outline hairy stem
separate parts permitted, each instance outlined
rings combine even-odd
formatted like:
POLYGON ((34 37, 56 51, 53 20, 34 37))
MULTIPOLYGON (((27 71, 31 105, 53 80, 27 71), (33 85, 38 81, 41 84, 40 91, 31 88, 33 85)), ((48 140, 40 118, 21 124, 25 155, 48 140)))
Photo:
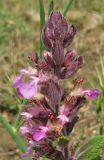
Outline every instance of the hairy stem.
MULTIPOLYGON (((26 151, 26 147, 23 140, 18 134, 16 131, 16 129, 10 125, 2 115, 0 112, 0 124, 1 122, 6 129, 10 135, 16 143, 19 148, 21 151, 21 152, 25 152, 26 151)), ((28 158, 28 160, 33 160, 30 158, 28 158)))
POLYGON ((20 104, 18 108, 19 108, 19 111, 17 115, 16 121, 14 126, 17 131, 18 131, 19 125, 20 127, 21 117, 22 119, 21 113, 23 109, 23 106, 27 104, 27 100, 24 99, 22 103, 20 104))
POLYGON ((23 108, 20 108, 17 116, 16 121, 14 126, 17 131, 22 117, 21 115, 22 109, 23 108))
MULTIPOLYGON (((71 155, 70 157, 68 146, 64 148, 64 150, 65 160, 71 160, 71 155)), ((63 134, 64 136, 68 136, 67 133, 65 125, 63 129, 63 134)))

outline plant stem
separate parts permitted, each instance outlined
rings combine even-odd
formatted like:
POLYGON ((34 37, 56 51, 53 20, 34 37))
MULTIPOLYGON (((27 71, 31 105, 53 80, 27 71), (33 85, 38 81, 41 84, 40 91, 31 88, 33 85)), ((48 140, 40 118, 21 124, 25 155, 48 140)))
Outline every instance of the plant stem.
POLYGON ((14 126, 17 131, 20 124, 21 118, 22 118, 21 113, 23 109, 23 104, 24 106, 27 102, 28 101, 24 99, 22 103, 20 104, 18 108, 19 108, 19 112, 17 116, 16 121, 14 126))
POLYGON ((22 117, 21 115, 22 109, 22 106, 19 106, 20 109, 19 110, 16 120, 15 125, 14 126, 17 131, 22 117), (21 107, 21 108, 20 108, 20 107, 21 107))
POLYGON ((44 50, 44 46, 43 45, 41 36, 42 34, 42 30, 45 23, 45 14, 44 7, 43 0, 38 1, 40 2, 40 58, 42 58, 42 51, 44 50))
MULTIPOLYGON (((64 149, 64 155, 66 160, 71 160, 71 158, 68 147, 67 145, 64 149)), ((68 136, 67 133, 65 125, 63 129, 63 134, 64 136, 68 136)))
POLYGON ((72 4, 73 0, 67 0, 66 4, 63 9, 62 12, 62 13, 64 17, 67 13, 72 4))
MULTIPOLYGON (((14 127, 11 126, 2 115, 0 112, 0 124, 1 122, 6 129, 10 135, 16 143, 19 148, 21 151, 21 152, 25 152, 26 151, 26 147, 23 140, 17 133, 14 127)), ((28 158, 28 160, 33 160, 30 158, 28 158)))

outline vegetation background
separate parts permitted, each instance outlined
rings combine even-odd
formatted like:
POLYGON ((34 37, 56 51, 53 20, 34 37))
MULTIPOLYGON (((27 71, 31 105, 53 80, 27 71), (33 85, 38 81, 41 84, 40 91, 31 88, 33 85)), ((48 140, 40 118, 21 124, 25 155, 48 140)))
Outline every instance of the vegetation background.
MULTIPOLYGON (((40 26, 39 17, 39 0, 0 0, 0 67, 0 111, 11 124, 14 120, 18 111, 18 98, 12 87, 12 82, 18 72, 20 68, 26 67, 28 64, 28 55, 31 53, 39 53, 40 26)), ((82 77, 86 80, 84 86, 90 86, 95 83, 96 88, 99 88, 98 81, 99 77, 96 71, 96 67, 100 68, 99 67, 101 58, 104 63, 104 0, 73 0, 72 6, 68 12, 66 17, 69 23, 73 23, 77 26, 78 30, 75 38, 71 46, 77 50, 79 54, 83 54, 85 61, 84 66, 80 72, 78 72, 77 76, 82 77)), ((99 128, 101 124, 100 119, 96 115, 96 109, 95 105, 91 103, 87 103, 85 107, 82 108, 79 114, 80 118, 79 122, 77 124, 72 136, 73 142, 73 151, 75 147, 76 147, 90 136, 99 134, 99 128)), ((0 160, 21 160, 19 152, 15 144, 10 137, 1 124, 0 125, 0 160)), ((61 11, 67 0, 55 0, 55 5, 54 10, 57 10, 61 11)), ((49 0, 44 0, 46 16, 46 20, 48 13, 48 9, 49 0)), ((70 89, 72 78, 69 83, 69 80, 66 87, 70 89)))

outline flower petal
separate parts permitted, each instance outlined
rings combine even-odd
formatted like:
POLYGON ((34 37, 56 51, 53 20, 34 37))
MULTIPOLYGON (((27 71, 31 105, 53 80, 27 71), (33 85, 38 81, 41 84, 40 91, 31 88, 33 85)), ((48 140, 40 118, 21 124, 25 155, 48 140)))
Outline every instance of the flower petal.
POLYGON ((31 114, 27 112, 22 112, 21 114, 26 120, 27 118, 27 120, 32 118, 33 117, 32 114, 31 114))
POLYGON ((100 95, 99 90, 95 89, 90 89, 86 90, 83 90, 82 93, 83 95, 87 96, 92 99, 95 99, 100 95))
POLYGON ((20 84, 22 80, 22 75, 18 75, 20 76, 17 76, 13 83, 13 87, 17 88, 20 84))
POLYGON ((30 99, 34 96, 35 96, 36 93, 37 95, 38 89, 38 85, 37 87, 38 83, 38 82, 37 78, 34 82, 34 80, 32 80, 27 83, 21 83, 18 89, 20 93, 24 98, 29 99, 30 99))
POLYGON ((69 121, 68 117, 63 114, 59 115, 58 118, 59 120, 62 124, 63 125, 68 122, 69 122, 69 121))
POLYGON ((42 131, 44 130, 40 130, 34 133, 36 134, 33 135, 33 139, 38 142, 38 141, 43 140, 46 136, 46 132, 42 131))
POLYGON ((30 145, 27 149, 27 150, 23 155, 22 153, 22 158, 28 158, 30 155, 31 157, 31 155, 33 151, 33 147, 31 146, 30 145))
POLYGON ((22 135, 26 135, 25 134, 30 132, 29 128, 27 126, 23 126, 21 127, 20 128, 20 132, 22 135))

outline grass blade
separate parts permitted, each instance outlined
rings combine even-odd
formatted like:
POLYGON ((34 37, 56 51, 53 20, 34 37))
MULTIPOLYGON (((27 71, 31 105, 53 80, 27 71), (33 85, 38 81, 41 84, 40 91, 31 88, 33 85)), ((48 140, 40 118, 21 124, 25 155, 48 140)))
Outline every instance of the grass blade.
POLYGON ((72 4, 73 0, 67 0, 67 1, 62 11, 63 16, 65 16, 70 8, 72 4))
POLYGON ((100 61, 102 74, 103 78, 104 81, 104 63, 102 59, 100 61))
POLYGON ((100 86, 103 87, 103 83, 100 71, 99 70, 97 66, 96 69, 95 67, 98 78, 100 86))
POLYGON ((44 50, 44 46, 43 45, 41 36, 43 27, 45 23, 45 14, 44 7, 43 0, 38 1, 40 2, 40 58, 42 58, 42 51, 44 50))
POLYGON ((48 13, 48 17, 50 15, 54 8, 54 1, 52 0, 50 0, 49 8, 48 13))

